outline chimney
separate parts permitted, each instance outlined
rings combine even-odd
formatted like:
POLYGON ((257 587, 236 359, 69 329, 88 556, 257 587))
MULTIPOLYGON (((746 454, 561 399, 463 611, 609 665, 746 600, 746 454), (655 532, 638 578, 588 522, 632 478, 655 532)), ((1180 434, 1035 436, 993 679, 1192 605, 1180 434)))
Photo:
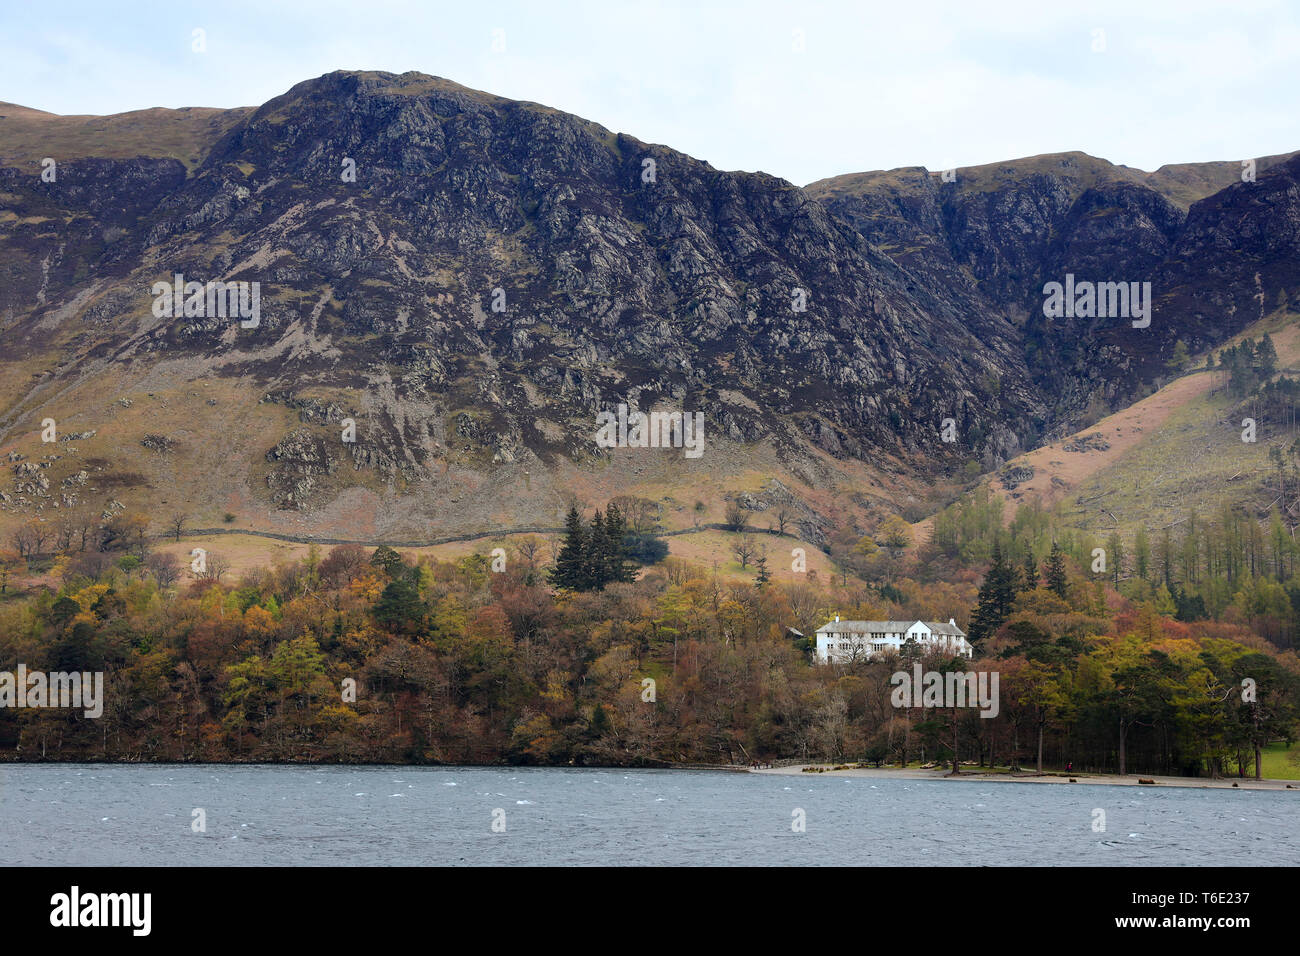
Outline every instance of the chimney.
POLYGON ((955 620, 956 619, 950 618, 949 622, 950 626, 956 627, 955 620))
POLYGON ((836 623, 840 622, 840 616, 836 614, 834 620, 836 623))

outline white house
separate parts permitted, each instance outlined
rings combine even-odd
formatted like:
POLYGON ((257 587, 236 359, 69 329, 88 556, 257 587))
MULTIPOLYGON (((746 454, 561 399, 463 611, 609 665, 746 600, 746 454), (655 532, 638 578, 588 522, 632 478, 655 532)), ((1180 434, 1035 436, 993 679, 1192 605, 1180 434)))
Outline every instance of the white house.
POLYGON ((972 659, 974 651, 965 634, 951 617, 948 622, 902 621, 842 621, 837 614, 834 620, 818 628, 816 634, 816 658, 819 663, 867 659, 887 653, 901 654, 904 645, 911 644, 920 656, 934 651, 972 659))

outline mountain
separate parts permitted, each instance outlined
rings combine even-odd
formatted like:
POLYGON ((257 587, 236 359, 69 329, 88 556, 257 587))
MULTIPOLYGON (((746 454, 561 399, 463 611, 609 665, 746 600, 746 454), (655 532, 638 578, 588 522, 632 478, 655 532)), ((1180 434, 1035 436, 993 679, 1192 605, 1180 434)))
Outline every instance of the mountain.
POLYGON ((1243 164, 1227 162, 1165 166, 1150 174, 1073 151, 960 170, 947 177, 916 168, 841 176, 810 184, 806 190, 902 266, 948 288, 963 287, 990 312, 1003 315, 1022 331, 1027 363, 1043 394, 1055 396, 1053 422, 1075 424, 1081 408, 1122 406, 1161 379, 1180 339, 1193 355, 1218 344, 1276 309, 1287 310, 1300 290, 1300 208, 1297 204, 1300 153, 1255 160, 1255 181, 1243 182, 1243 164), (1043 313, 1045 283, 1063 282, 1067 273, 1091 282, 1150 282, 1155 300, 1151 325, 1143 330, 1113 319, 1048 319, 1043 313))
POLYGON ((1232 163, 1167 168, 1148 175, 1074 153, 958 172, 955 184, 918 170, 841 177, 802 189, 764 173, 731 172, 544 106, 504 99, 421 74, 339 72, 308 81, 254 110, 147 110, 113 117, 62 117, 0 104, 0 450, 15 472, 0 515, 53 517, 74 510, 182 512, 209 528, 229 513, 240 528, 375 540, 411 539, 555 524, 568 503, 633 492, 662 504, 669 527, 687 527, 697 499, 711 520, 737 494, 756 507, 795 501, 801 537, 820 545, 834 524, 866 529, 893 510, 919 515, 958 486, 1075 422, 1096 402, 1123 403, 1151 386, 1179 338, 1194 351, 1219 341, 1296 292, 1297 157, 1260 162, 1257 183, 1231 183, 1232 163), (1151 279, 1157 303, 1151 328, 1042 317, 1042 283, 1067 271, 1103 280, 1151 279), (599 449, 593 440, 598 414, 618 406, 705 414, 705 454, 696 460, 675 449, 599 449), (258 323, 211 315, 174 316, 155 299, 177 273, 187 281, 259 283, 258 323), (60 436, 51 449, 39 440, 48 417, 60 436), (945 418, 954 419, 957 442, 940 439, 945 418), (46 156, 57 162, 54 182, 41 178, 46 156), (345 419, 356 421, 356 442, 342 441, 345 419))

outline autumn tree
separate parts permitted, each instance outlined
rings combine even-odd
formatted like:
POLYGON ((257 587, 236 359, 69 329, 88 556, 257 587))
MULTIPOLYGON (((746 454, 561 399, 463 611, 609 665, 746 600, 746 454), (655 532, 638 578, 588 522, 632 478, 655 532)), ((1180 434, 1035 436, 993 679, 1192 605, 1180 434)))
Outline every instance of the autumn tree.
POLYGON ((913 543, 913 537, 911 528, 901 516, 895 514, 889 516, 876 531, 875 536, 876 540, 893 549, 900 549, 908 547, 913 543))
POLYGON ((11 577, 22 569, 24 562, 22 555, 12 549, 0 549, 0 594, 5 593, 11 577))
POLYGON ((335 546, 321 562, 318 568, 320 579, 328 586, 337 588, 345 586, 361 574, 368 564, 364 547, 356 544, 343 544, 335 546))

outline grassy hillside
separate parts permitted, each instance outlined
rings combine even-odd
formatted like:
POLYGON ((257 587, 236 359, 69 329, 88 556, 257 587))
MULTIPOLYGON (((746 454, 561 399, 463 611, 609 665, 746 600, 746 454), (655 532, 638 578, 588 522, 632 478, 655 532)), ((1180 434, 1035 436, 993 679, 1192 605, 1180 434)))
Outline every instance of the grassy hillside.
POLYGON ((171 109, 155 108, 105 116, 78 115, 64 116, 0 102, 0 165, 22 168, 38 167, 44 156, 57 161, 90 156, 122 159, 140 157, 178 159, 191 169, 198 164, 211 146, 251 110, 247 108, 228 109, 198 108, 171 109))
MULTIPOLYGON (((1225 503, 1243 504, 1254 500, 1261 481, 1270 470, 1269 448, 1280 443, 1287 448, 1298 435, 1280 425, 1260 421, 1255 443, 1242 442, 1241 416, 1232 413, 1241 403, 1223 393, 1221 374, 1204 371, 1206 355, 1193 357, 1193 369, 1146 398, 1062 439, 1015 458, 982 483, 1004 501, 1007 521, 1020 504, 1036 499, 1047 507, 1059 506, 1062 526, 1101 534, 1117 528, 1128 538, 1141 526, 1152 532, 1184 518, 1192 507, 1202 516, 1217 512, 1225 503), (1021 477, 1032 468, 1032 478, 1021 477)), ((1280 312, 1257 323, 1224 345, 1268 333, 1277 349, 1280 370, 1300 372, 1300 315, 1280 312)), ((929 518, 912 526, 921 541, 927 537, 933 524, 929 518)))
MULTIPOLYGON (((964 190, 987 191, 1017 184, 1034 175, 1047 175, 1073 180, 1078 193, 1105 182, 1129 182, 1146 186, 1159 192, 1171 201, 1184 208, 1240 180, 1242 168, 1239 160, 1165 165, 1152 172, 1117 164, 1079 151, 1035 155, 1013 160, 961 168, 958 174, 964 190)), ((911 192, 930 175, 938 172, 919 167, 849 173, 813 182, 805 187, 811 194, 821 199, 872 192, 897 196, 911 192)), ((1256 174, 1293 156, 1295 152, 1256 159, 1256 174)))

